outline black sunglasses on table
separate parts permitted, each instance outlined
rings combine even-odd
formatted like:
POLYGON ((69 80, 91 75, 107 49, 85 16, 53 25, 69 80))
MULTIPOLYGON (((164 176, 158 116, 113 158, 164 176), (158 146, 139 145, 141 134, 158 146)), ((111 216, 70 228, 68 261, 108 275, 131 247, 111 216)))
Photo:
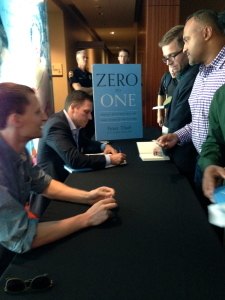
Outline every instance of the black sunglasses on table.
POLYGON ((51 280, 47 275, 49 274, 43 274, 45 275, 36 276, 35 278, 26 280, 23 280, 19 278, 7 278, 6 280, 5 289, 4 287, 5 292, 18 293, 28 291, 40 291, 44 290, 53 286, 53 280, 51 280))

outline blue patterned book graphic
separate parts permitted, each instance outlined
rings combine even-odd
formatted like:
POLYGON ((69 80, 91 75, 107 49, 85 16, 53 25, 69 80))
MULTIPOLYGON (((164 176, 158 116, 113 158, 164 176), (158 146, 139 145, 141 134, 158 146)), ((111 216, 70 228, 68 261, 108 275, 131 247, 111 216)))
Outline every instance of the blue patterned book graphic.
POLYGON ((94 114, 95 112, 95 134, 96 140, 114 140, 138 138, 143 138, 142 109, 141 78, 141 64, 94 64, 92 68, 93 78, 94 114))

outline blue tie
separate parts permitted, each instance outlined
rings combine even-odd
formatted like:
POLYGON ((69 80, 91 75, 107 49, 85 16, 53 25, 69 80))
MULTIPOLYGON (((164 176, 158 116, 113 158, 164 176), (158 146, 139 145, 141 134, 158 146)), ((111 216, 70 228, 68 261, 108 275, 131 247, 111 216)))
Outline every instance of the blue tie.
POLYGON ((73 137, 77 145, 78 151, 79 149, 78 139, 79 133, 79 129, 77 128, 78 129, 73 129, 72 132, 73 137))

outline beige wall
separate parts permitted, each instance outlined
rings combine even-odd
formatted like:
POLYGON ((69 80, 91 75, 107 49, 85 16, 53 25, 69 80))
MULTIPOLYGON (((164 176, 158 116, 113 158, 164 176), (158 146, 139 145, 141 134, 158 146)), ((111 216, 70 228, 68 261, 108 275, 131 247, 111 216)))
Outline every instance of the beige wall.
POLYGON ((89 72, 92 72, 92 65, 94 64, 98 64, 105 63, 106 59, 106 55, 104 50, 102 49, 86 49, 88 57, 89 57, 88 64, 87 68, 89 72))
POLYGON ((53 91, 54 101, 55 113, 63 109, 64 101, 68 93, 67 72, 65 49, 64 28, 63 13, 59 10, 58 12, 54 11, 54 12, 48 12, 49 31, 50 47, 51 63, 61 63, 63 71, 63 76, 53 76, 53 91))
POLYGON ((82 49, 78 46, 84 42, 93 43, 93 48, 86 49, 89 58, 87 68, 92 73, 92 64, 97 63, 107 63, 107 54, 103 48, 94 48, 97 40, 90 30, 74 12, 70 11, 63 11, 50 0, 48 0, 48 5, 51 1, 51 6, 48 6, 48 15, 49 31, 50 49, 51 63, 62 63, 63 67, 63 76, 53 76, 53 90, 55 113, 63 109, 65 99, 70 91, 68 80, 68 72, 74 69, 77 65, 75 56, 77 51, 82 49))

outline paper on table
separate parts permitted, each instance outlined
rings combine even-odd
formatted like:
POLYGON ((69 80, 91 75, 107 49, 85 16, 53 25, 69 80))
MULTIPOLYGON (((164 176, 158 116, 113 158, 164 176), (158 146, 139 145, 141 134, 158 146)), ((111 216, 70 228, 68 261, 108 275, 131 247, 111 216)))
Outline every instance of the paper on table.
POLYGON ((167 160, 171 159, 169 157, 164 155, 162 151, 160 155, 155 155, 154 156, 153 151, 155 147, 160 147, 154 142, 137 142, 137 145, 139 153, 140 158, 144 161, 158 161, 167 160))

